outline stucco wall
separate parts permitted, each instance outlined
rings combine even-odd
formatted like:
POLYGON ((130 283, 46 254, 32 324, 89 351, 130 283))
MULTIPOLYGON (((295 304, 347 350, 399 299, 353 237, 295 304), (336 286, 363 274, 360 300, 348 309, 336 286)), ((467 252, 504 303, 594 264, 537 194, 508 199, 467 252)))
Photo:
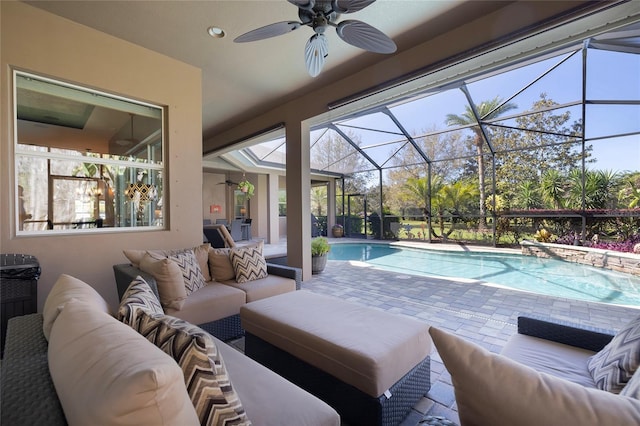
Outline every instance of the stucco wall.
POLYGON ((38 257, 42 269, 38 297, 40 310, 53 284, 61 273, 70 274, 89 283, 113 306, 118 302, 111 265, 127 261, 121 253, 124 248, 164 248, 194 246, 202 241, 202 170, 201 73, 199 69, 35 8, 20 2, 2 1, 0 5, 1 28, 0 77, 1 90, 0 127, 0 252, 5 253, 25 253, 38 257), (18 69, 56 78, 167 107, 166 147, 168 198, 165 202, 169 229, 165 231, 22 237, 16 237, 14 227, 14 177, 13 152, 12 69, 18 69))

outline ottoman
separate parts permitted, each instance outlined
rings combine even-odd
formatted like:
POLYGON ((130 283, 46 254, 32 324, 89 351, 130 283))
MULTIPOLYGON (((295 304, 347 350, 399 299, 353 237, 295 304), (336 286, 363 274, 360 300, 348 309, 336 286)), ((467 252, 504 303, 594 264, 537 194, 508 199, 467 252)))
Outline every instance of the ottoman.
POLYGON ((428 392, 430 387, 430 363, 431 341, 427 325, 419 321, 391 314, 338 299, 301 290, 245 304, 240 310, 241 322, 245 332, 245 354, 320 398, 336 409, 349 425, 395 425, 401 422, 420 398, 428 392))

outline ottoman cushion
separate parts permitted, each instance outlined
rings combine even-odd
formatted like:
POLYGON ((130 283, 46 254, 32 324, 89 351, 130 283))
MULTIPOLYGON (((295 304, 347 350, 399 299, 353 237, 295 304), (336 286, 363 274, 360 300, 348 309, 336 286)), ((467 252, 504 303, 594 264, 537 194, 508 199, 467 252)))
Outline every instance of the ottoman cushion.
POLYGON ((427 325, 421 322, 326 296, 304 291, 297 291, 249 303, 241 308, 242 325, 246 331, 266 341, 374 397, 381 395, 431 353, 431 342, 427 325))

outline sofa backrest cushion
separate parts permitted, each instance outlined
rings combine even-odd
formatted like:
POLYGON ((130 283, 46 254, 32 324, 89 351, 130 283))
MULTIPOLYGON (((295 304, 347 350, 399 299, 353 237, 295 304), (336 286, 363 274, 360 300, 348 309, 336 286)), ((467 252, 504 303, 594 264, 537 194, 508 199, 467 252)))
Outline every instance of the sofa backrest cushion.
POLYGON ((254 245, 239 247, 235 247, 230 250, 230 257, 235 273, 235 278, 238 283, 243 283, 268 277, 266 261, 262 253, 263 243, 261 242, 254 245))
POLYGON ((604 390, 618 394, 631 378, 640 365, 640 317, 637 317, 622 328, 604 348, 589 359, 587 366, 598 388, 604 390))
POLYGON ((190 248, 174 249, 159 249, 151 250, 129 249, 123 250, 123 253, 134 267, 140 268, 140 263, 145 254, 149 253, 153 257, 157 259, 162 259, 181 252, 192 250, 197 258, 206 282, 207 281, 211 280, 208 269, 208 251, 211 246, 209 243, 207 243, 190 248))
POLYGON ((211 336, 198 327, 180 319, 160 314, 151 314, 147 311, 141 310, 138 315, 138 319, 135 325, 135 329, 167 354, 171 355, 182 369, 184 376, 184 381, 192 403, 195 408, 202 425, 245 425, 250 424, 243 407, 232 385, 222 358, 211 336))
POLYGON ((151 313, 163 314, 164 311, 158 299, 151 289, 148 284, 141 276, 137 276, 131 283, 123 295, 117 314, 117 319, 128 325, 132 326, 135 322, 138 309, 143 309, 151 313))
POLYGON ((43 333, 46 339, 49 340, 51 329, 59 314, 63 306, 72 299, 77 299, 99 311, 110 313, 110 309, 108 304, 100 294, 88 284, 78 279, 62 273, 55 283, 45 301, 43 309, 43 333))
POLYGON ((430 333, 437 350, 452 378, 460 421, 466 425, 485 425, 500 426, 579 425, 583 426, 640 424, 640 401, 600 390, 586 387, 535 370, 503 356, 494 354, 479 346, 431 326, 430 333))
POLYGON ((212 279, 219 282, 231 280, 235 280, 235 272, 229 256, 230 248, 211 248, 208 255, 210 272, 212 279))
POLYGON ((71 301, 64 306, 51 331, 48 352, 49 369, 59 398, 69 425, 173 425, 200 425, 199 421, 188 395, 184 384, 182 371, 175 361, 134 330, 105 313, 79 301, 71 301))
POLYGON ((180 310, 184 304, 187 294, 182 273, 177 263, 167 258, 158 260, 147 253, 143 257, 139 265, 141 270, 152 275, 155 278, 161 303, 165 307, 180 310))

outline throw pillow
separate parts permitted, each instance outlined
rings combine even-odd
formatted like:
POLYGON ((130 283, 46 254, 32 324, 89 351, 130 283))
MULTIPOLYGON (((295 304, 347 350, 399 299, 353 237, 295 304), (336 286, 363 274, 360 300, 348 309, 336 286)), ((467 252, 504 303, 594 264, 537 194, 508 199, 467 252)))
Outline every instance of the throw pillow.
POLYGON ((131 283, 123 295, 117 314, 117 319, 128 325, 133 326, 136 318, 136 311, 139 309, 144 309, 152 313, 164 314, 164 312, 158 299, 151 289, 148 284, 141 276, 137 276, 131 283))
POLYGON ((161 260, 157 260, 147 253, 140 262, 140 269, 152 275, 156 281, 161 304, 165 307, 180 310, 184 304, 187 297, 186 290, 182 273, 178 265, 174 262, 166 258, 161 260))
POLYGON ((169 425, 199 425, 198 419, 183 382, 183 374, 176 362, 134 330, 109 315, 81 302, 71 301, 64 306, 51 331, 48 349, 48 364, 50 374, 67 421, 69 425, 169 425))
POLYGON ((640 317, 637 317, 620 330, 614 337, 610 343, 606 345, 603 349, 591 357, 588 362, 588 369, 599 389, 605 390, 616 394, 620 392, 630 379, 640 364, 640 317))
POLYGON ((147 250, 127 249, 122 251, 133 266, 139 268, 140 263, 145 254, 149 254, 155 259, 160 260, 175 254, 190 250, 194 251, 195 254, 204 276, 206 282, 207 281, 211 280, 208 269, 208 253, 210 246, 209 242, 192 248, 164 250, 147 250))
POLYGON ((177 318, 159 314, 151 314, 145 311, 140 311, 137 331, 173 358, 183 370, 185 384, 189 395, 198 415, 202 425, 246 425, 250 424, 240 401, 229 378, 222 358, 211 336, 198 327, 177 318))
POLYGON ((208 256, 210 271, 213 280, 221 282, 235 279, 235 273, 229 254, 230 249, 226 248, 213 248, 209 250, 208 256))
POLYGON ((579 385, 532 369, 500 355, 494 354, 479 346, 431 326, 430 333, 439 354, 452 378, 460 421, 464 425, 483 425, 502 426, 579 425, 583 426, 640 424, 640 401, 579 385))
POLYGON ((637 399, 640 399, 640 373, 638 374, 634 374, 630 380, 625 386, 620 393, 621 396, 625 396, 637 399))
POLYGON ((79 300, 91 306, 95 309, 106 313, 110 313, 110 309, 108 304, 100 294, 88 284, 78 279, 62 273, 54 284, 45 301, 43 309, 43 332, 44 336, 48 341, 52 326, 64 305, 69 301, 73 299, 79 300))
POLYGON ((187 296, 193 293, 199 289, 205 286, 205 280, 196 257, 193 251, 185 251, 185 252, 174 254, 167 258, 175 262, 179 267, 182 275, 187 296))
POLYGON ((243 283, 268 277, 266 261, 262 253, 262 241, 259 244, 255 245, 240 247, 235 247, 230 250, 230 257, 235 273, 235 278, 238 283, 243 283))

